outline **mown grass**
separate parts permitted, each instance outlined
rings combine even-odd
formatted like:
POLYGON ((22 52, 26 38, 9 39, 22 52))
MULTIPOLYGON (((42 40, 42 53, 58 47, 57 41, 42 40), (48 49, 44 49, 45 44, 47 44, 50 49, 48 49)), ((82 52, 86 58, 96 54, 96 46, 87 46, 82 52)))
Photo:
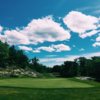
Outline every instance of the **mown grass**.
POLYGON ((17 87, 32 88, 81 88, 79 87, 83 88, 94 87, 94 85, 86 83, 80 82, 76 80, 67 79, 61 78, 47 79, 39 79, 25 78, 18 78, 20 79, 16 78, 18 79, 14 78, 16 79, 0 79, 0 86, 4 86, 17 87))
POLYGON ((100 87, 99 83, 93 82, 84 81, 80 81, 75 79, 65 79, 61 78, 49 79, 37 79, 27 78, 23 78, 21 79, 0 79, 0 100, 100 100, 100 87))

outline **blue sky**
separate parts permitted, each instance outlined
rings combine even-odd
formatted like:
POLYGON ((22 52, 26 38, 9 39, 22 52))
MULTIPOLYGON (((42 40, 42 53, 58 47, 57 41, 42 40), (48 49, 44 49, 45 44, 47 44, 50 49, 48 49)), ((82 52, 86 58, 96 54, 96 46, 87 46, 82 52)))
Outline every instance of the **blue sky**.
POLYGON ((77 57, 84 56, 88 58, 92 56, 100 56, 100 0, 91 0, 93 1, 87 0, 57 0, 6 0, 0 0, 0 40, 3 42, 7 41, 9 45, 14 45, 17 47, 16 48, 24 50, 24 51, 29 58, 33 58, 35 56, 39 58, 40 58, 40 62, 46 65, 51 66, 55 65, 56 64, 60 64, 66 60, 72 60, 77 57))

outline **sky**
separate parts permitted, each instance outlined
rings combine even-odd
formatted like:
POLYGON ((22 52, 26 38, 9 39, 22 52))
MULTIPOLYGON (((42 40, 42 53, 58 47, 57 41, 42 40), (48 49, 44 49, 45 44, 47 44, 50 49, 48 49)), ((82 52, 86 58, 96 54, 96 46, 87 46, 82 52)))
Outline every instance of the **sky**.
POLYGON ((64 61, 69 60, 73 61, 76 58, 84 56, 85 57, 89 58, 93 56, 100 56, 100 0, 0 0, 0 40, 3 42, 7 42, 10 46, 15 45, 16 48, 24 51, 24 52, 30 59, 34 57, 36 57, 40 59, 40 63, 41 63, 48 66, 58 65, 63 63, 64 61))

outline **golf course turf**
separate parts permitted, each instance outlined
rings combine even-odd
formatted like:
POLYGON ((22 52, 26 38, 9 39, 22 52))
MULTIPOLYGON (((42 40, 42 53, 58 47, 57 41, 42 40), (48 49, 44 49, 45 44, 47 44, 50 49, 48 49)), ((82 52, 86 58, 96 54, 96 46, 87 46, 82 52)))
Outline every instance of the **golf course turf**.
POLYGON ((59 78, 45 79, 26 78, 17 78, 13 79, 0 79, 0 100, 100 100, 100 90, 99 83, 93 82, 82 81, 74 79, 59 78))

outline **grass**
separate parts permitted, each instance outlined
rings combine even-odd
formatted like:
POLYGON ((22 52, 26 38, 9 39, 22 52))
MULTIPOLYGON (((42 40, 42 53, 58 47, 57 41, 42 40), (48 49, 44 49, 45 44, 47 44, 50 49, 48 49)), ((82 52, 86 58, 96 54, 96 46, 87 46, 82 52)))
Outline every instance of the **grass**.
POLYGON ((0 82, 0 86, 4 86, 17 87, 32 88, 83 88, 94 87, 94 85, 89 84, 80 82, 78 81, 67 79, 60 78, 52 79, 39 79, 25 78, 17 79, 19 78, 15 79, 1 79, 0 82))
POLYGON ((0 100, 100 100, 100 84, 95 82, 84 81, 80 81, 75 79, 65 79, 61 78, 45 79, 38 79, 26 78, 23 78, 19 79, 0 79, 0 100))

